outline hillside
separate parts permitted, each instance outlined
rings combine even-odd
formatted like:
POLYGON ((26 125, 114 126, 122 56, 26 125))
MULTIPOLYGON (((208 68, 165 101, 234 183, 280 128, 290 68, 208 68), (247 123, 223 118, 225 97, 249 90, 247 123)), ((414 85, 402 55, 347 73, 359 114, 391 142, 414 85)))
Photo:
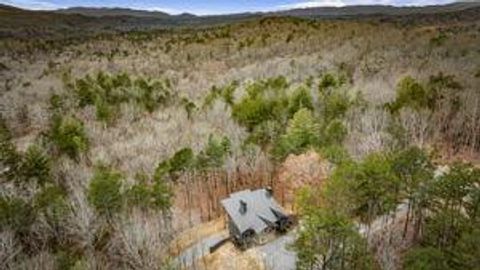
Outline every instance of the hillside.
POLYGON ((14 37, 18 38, 31 36, 49 38, 70 37, 74 38, 121 31, 160 29, 166 29, 180 27, 205 27, 266 17, 289 16, 301 18, 328 19, 340 18, 357 20, 362 19, 381 19, 406 21, 410 18, 415 17, 415 22, 425 16, 434 20, 441 20, 444 15, 454 16, 460 12, 466 15, 466 10, 475 15, 479 12, 480 6, 479 2, 461 2, 442 6, 411 7, 375 6, 348 6, 340 8, 312 8, 260 13, 245 13, 222 15, 198 16, 186 13, 177 15, 172 15, 162 12, 145 11, 122 8, 97 8, 75 7, 53 11, 31 11, 0 4, 0 37, 14 37), (404 16, 408 18, 397 18, 404 16))
POLYGON ((0 269, 176 269, 175 257, 210 235, 223 231, 220 225, 225 216, 219 201, 235 191, 271 186, 278 201, 298 216, 301 225, 287 235, 294 245, 289 251, 266 245, 242 252, 229 243, 219 252, 198 259, 199 266, 242 265, 265 267, 259 254, 296 255, 298 269, 311 269, 326 262, 319 259, 333 254, 330 269, 473 269, 478 265, 480 161, 480 9, 473 4, 456 4, 451 6, 401 9, 387 7, 304 10, 272 14, 244 14, 202 17, 157 15, 152 17, 129 10, 82 10, 83 15, 41 11, 28 11, 2 6, 0 14, 0 269), (321 13, 321 19, 306 18, 321 13))
POLYGON ((171 16, 168 14, 163 12, 149 11, 136 10, 124 8, 99 8, 77 7, 71 7, 73 8, 62 9, 56 10, 55 13, 68 14, 78 14, 86 16, 100 17, 107 16, 121 16, 142 17, 165 18, 171 16))
POLYGON ((461 2, 438 6, 404 7, 387 6, 377 5, 347 6, 338 8, 336 7, 322 7, 314 8, 296 9, 278 12, 275 14, 301 17, 320 18, 331 17, 329 18, 348 17, 353 17, 357 19, 362 16, 370 16, 374 15, 379 16, 396 16, 420 14, 431 14, 452 12, 461 11, 472 8, 480 7, 480 2, 461 2))

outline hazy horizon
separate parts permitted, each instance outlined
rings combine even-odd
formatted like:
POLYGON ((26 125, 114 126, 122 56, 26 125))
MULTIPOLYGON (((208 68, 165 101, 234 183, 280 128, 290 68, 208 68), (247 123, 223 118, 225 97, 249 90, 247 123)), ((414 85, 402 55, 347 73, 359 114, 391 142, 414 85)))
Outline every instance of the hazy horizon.
POLYGON ((116 0, 99 1, 87 0, 86 1, 74 0, 0 0, 0 3, 25 9, 36 10, 53 10, 70 8, 75 7, 98 8, 125 8, 137 10, 154 11, 166 12, 173 15, 184 13, 189 13, 197 15, 211 15, 230 14, 248 12, 264 12, 302 8, 323 7, 338 7, 362 5, 403 6, 418 6, 443 5, 458 2, 468 2, 466 1, 438 0, 277 0, 255 1, 247 0, 235 2, 227 2, 216 0, 205 0, 195 1, 191 0, 179 2, 171 0, 151 0, 131 2, 132 1, 116 0))

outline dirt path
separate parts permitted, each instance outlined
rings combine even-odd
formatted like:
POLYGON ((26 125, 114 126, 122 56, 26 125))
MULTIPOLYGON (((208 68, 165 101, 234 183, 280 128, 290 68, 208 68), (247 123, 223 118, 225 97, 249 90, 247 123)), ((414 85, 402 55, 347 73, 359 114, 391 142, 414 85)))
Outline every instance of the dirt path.
POLYGON ((181 267, 186 269, 190 268, 194 266, 197 260, 209 254, 210 254, 210 248, 214 246, 228 237, 228 233, 226 231, 222 231, 222 232, 209 236, 201 240, 185 250, 175 259, 175 264, 181 267))

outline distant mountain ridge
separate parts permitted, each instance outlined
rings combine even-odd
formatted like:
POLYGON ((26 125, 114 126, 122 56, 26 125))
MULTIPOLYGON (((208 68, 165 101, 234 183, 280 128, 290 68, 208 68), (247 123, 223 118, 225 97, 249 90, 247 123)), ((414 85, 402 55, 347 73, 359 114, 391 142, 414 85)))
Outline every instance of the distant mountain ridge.
POLYGON ((312 8, 296 9, 274 12, 272 13, 279 15, 302 17, 334 17, 357 16, 382 15, 393 16, 415 14, 427 14, 447 12, 458 11, 476 7, 480 7, 480 2, 476 1, 469 2, 459 2, 443 5, 419 6, 409 6, 401 7, 385 5, 362 5, 338 7, 316 7, 312 8))
POLYGON ((475 7, 480 7, 480 1, 463 1, 444 5, 416 6, 407 6, 403 7, 384 5, 362 5, 338 7, 316 7, 265 12, 247 13, 238 13, 215 15, 199 16, 188 13, 183 13, 179 15, 174 15, 159 11, 155 11, 141 10, 126 8, 115 7, 111 8, 103 7, 74 7, 63 9, 59 9, 52 12, 64 14, 76 14, 95 17, 112 16, 125 16, 166 19, 169 18, 186 18, 211 17, 246 16, 257 15, 273 15, 303 17, 333 17, 354 16, 377 15, 390 15, 427 14, 445 12, 458 11, 475 7))
POLYGON ((375 19, 408 22, 413 20, 405 20, 402 16, 414 16, 416 22, 441 21, 461 16, 465 20, 480 20, 480 2, 459 2, 451 4, 438 6, 412 7, 377 6, 364 6, 326 7, 286 10, 270 12, 244 13, 221 15, 198 16, 186 13, 177 15, 171 15, 166 12, 138 10, 123 8, 110 8, 78 7, 49 11, 27 10, 2 4, 0 4, 0 38, 11 37, 49 37, 82 36, 94 33, 105 33, 121 31, 159 29, 168 29, 178 27, 201 27, 225 24, 261 18, 278 17, 292 17, 314 19, 375 19))
POLYGON ((101 17, 106 16, 126 16, 139 17, 158 18, 163 19, 173 17, 196 17, 196 15, 191 14, 187 13, 183 13, 179 15, 172 15, 165 12, 157 11, 140 10, 125 8, 113 8, 99 7, 101 8, 93 7, 70 7, 72 8, 61 9, 53 11, 57 13, 68 14, 77 14, 87 16, 101 17))
POLYGON ((104 16, 123 16, 144 17, 148 17, 165 18, 170 16, 170 14, 164 12, 156 11, 137 10, 125 8, 109 8, 103 7, 99 8, 85 7, 72 7, 70 8, 54 10, 55 13, 70 14, 77 14, 87 16, 101 17, 104 16))

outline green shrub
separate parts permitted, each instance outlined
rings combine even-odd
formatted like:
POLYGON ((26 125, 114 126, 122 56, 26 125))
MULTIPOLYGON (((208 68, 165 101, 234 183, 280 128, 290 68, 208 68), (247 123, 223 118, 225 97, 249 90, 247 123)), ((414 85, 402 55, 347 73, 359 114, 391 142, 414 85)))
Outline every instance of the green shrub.
POLYGON ((392 103, 387 104, 387 108, 393 113, 398 111, 404 107, 409 107, 416 110, 426 107, 428 103, 428 99, 425 88, 418 82, 414 78, 407 76, 398 83, 396 91, 397 93, 395 101, 392 103))
POLYGON ((433 178, 433 173, 434 167, 425 151, 419 148, 414 146, 403 149, 394 153, 392 161, 392 169, 399 178, 403 180, 402 185, 405 185, 407 190, 414 190, 418 189, 419 185, 425 184, 433 178))
POLYGON ((322 76, 318 87, 319 91, 318 103, 317 105, 319 109, 318 112, 325 122, 328 122, 334 119, 340 119, 344 117, 346 113, 351 107, 357 103, 362 103, 358 100, 362 99, 358 95, 356 99, 352 99, 348 94, 344 86, 347 81, 346 77, 342 75, 335 75, 327 73, 322 76))
POLYGON ((34 205, 36 209, 41 209, 46 208, 57 200, 66 198, 66 193, 64 190, 57 186, 47 186, 49 187, 45 187, 38 193, 37 193, 34 199, 34 205))
POLYGON ((342 86, 347 82, 347 78, 343 75, 340 74, 336 75, 329 73, 325 73, 320 80, 318 87, 319 91, 321 95, 329 95, 336 89, 337 89, 342 86))
POLYGON ((342 121, 338 120, 334 120, 330 122, 329 122, 327 126, 324 129, 322 141, 323 146, 324 145, 341 145, 346 137, 348 132, 342 121))
POLYGON ((202 169, 217 168, 222 166, 226 157, 231 153, 231 143, 228 137, 218 138, 212 135, 210 135, 206 146, 196 157, 191 148, 183 148, 176 152, 172 157, 161 162, 157 166, 154 175, 154 180, 163 180, 167 178, 177 179, 180 173, 196 168, 202 169))
POLYGON ((147 209, 150 207, 151 203, 150 190, 146 183, 138 183, 140 184, 136 184, 131 187, 126 191, 126 195, 127 205, 130 206, 134 206, 138 207, 142 209, 147 209))
POLYGON ((480 250, 480 230, 477 223, 476 227, 470 230, 463 232, 459 240, 453 249, 449 250, 452 254, 455 262, 455 267, 458 267, 460 269, 474 269, 479 266, 480 250))
POLYGON ((340 90, 337 90, 328 95, 324 96, 321 100, 321 108, 324 109, 320 111, 325 121, 328 122, 334 119, 339 119, 344 117, 351 106, 352 102, 348 96, 347 93, 340 90))
POLYGON ((217 168, 223 166, 224 160, 231 150, 231 143, 227 136, 220 139, 215 138, 214 136, 210 135, 208 141, 208 143, 204 150, 200 153, 197 159, 197 164, 199 168, 217 168))
POLYGON ((56 266, 58 270, 76 270, 87 269, 87 266, 80 256, 77 255, 67 251, 61 250, 55 254, 56 262, 56 266))
POLYGON ((439 32, 438 35, 430 39, 430 44, 433 46, 441 46, 445 43, 448 38, 448 36, 443 32, 439 32))
POLYGON ((153 204, 154 208, 161 210, 165 210, 169 208, 172 204, 173 192, 172 188, 163 180, 165 179, 156 179, 152 189, 151 194, 153 200, 153 204))
POLYGON ((273 152, 274 157, 281 160, 291 153, 297 154, 303 151, 309 147, 313 147, 318 145, 320 141, 320 126, 313 116, 310 110, 303 108, 298 111, 289 122, 287 128, 286 133, 282 135, 277 143, 274 147, 273 152))
POLYGON ((398 192, 401 184, 392 169, 392 161, 390 157, 383 153, 374 153, 367 156, 358 166, 354 166, 352 175, 343 180, 348 183, 350 189, 354 191, 352 195, 352 214, 360 219, 363 223, 370 224, 376 217, 390 213, 399 204, 399 196, 398 192))
POLYGON ((134 206, 138 207, 142 209, 147 209, 151 206, 152 202, 151 196, 151 192, 150 188, 148 184, 149 176, 143 173, 140 173, 135 176, 137 183, 132 186, 127 190, 125 194, 128 207, 129 206, 134 206))
POLYGON ((265 100, 262 98, 254 98, 246 97, 241 100, 240 103, 235 104, 232 111, 232 117, 240 124, 246 127, 251 132, 256 126, 265 121, 274 119, 273 110, 273 102, 265 100))
POLYGON ((348 153, 342 146, 338 145, 328 145, 322 148, 321 147, 320 152, 324 158, 325 158, 330 162, 334 164, 339 164, 341 163, 350 161, 350 157, 348 153))
MULTIPOLYGON (((432 181, 433 168, 429 168, 429 173, 425 174, 424 163, 428 163, 423 155, 414 154, 419 150, 411 149, 404 153, 401 162, 397 162, 397 168, 411 184, 409 191, 414 199, 412 209, 420 208, 422 213, 430 213, 423 216, 420 223, 422 235, 418 246, 408 251, 405 261, 405 269, 474 269, 478 264, 480 246, 479 213, 480 198, 479 194, 480 170, 469 164, 455 163, 451 166, 449 172, 445 173, 432 181), (406 162, 411 164, 406 168, 402 164, 406 162), (418 156, 411 162, 411 155, 418 156), (416 179, 427 179, 422 181, 416 179)), ((428 168, 433 165, 428 164, 428 168)))
POLYGON ((288 110, 289 117, 293 116, 296 112, 302 108, 305 108, 313 111, 314 107, 313 106, 313 100, 309 90, 303 87, 299 87, 294 91, 290 97, 289 101, 288 110))
POLYGON ((273 78, 254 82, 246 87, 247 94, 237 103, 232 107, 232 118, 237 121, 240 125, 245 126, 250 133, 247 142, 252 143, 257 143, 265 149, 274 144, 271 152, 275 158, 281 159, 290 153, 299 153, 310 147, 315 147, 327 144, 338 144, 342 142, 347 132, 341 121, 351 107, 360 101, 351 99, 344 88, 340 88, 346 83, 342 77, 326 73, 322 78, 319 85, 320 93, 318 100, 314 103, 310 90, 304 86, 298 87, 288 96, 286 89, 289 85, 284 77, 273 78), (308 121, 303 124, 307 126, 301 127, 301 121, 294 120, 296 113, 309 111, 308 121), (285 129, 284 127, 289 125, 293 122, 302 132, 295 133, 295 128, 285 129), (314 113, 319 116, 319 120, 315 119, 314 113), (309 120, 316 122, 313 125, 309 120))
POLYGON ((406 255, 404 264, 405 270, 420 270, 424 269, 447 270, 452 269, 448 265, 445 259, 445 255, 441 250, 431 247, 417 247, 409 250, 406 255))
POLYGON ((170 160, 170 173, 174 172, 178 172, 187 170, 191 168, 195 165, 195 157, 193 152, 191 148, 184 148, 176 152, 170 160))
POLYGON ((402 79, 399 84, 397 88, 397 96, 396 101, 400 104, 404 106, 410 106, 415 109, 423 108, 427 106, 428 102, 427 92, 421 84, 411 77, 407 77, 402 79))
POLYGON ((285 76, 278 76, 277 77, 271 78, 266 81, 267 86, 275 90, 280 91, 281 91, 289 87, 289 84, 285 76))
POLYGON ((249 143, 254 143, 264 148, 264 149, 271 144, 276 141, 283 132, 285 128, 281 124, 276 121, 268 120, 270 121, 265 121, 254 127, 254 129, 249 135, 246 141, 249 143))
POLYGON ((395 113, 405 106, 415 110, 426 109, 433 111, 437 109, 445 109, 442 107, 448 104, 452 106, 451 109, 458 110, 460 106, 459 93, 463 88, 460 83, 456 82, 454 76, 439 73, 438 75, 430 76, 428 83, 422 84, 410 76, 403 78, 398 84, 396 89, 397 93, 395 101, 386 105, 390 112, 395 113), (448 100, 447 104, 442 103, 443 100, 448 100))
POLYGON ((319 84, 319 91, 322 93, 326 93, 329 89, 338 87, 339 85, 339 83, 335 77, 335 76, 329 73, 327 73, 322 76, 322 77, 319 84))
POLYGON ((10 229, 16 231, 22 231, 26 229, 34 222, 35 218, 35 212, 31 205, 19 198, 5 197, 0 197, 0 232, 6 229, 10 229))
POLYGON ((169 175, 172 171, 172 167, 169 159, 168 159, 159 163, 156 168, 154 175, 154 179, 161 179, 165 176, 169 175))
POLYGON ((193 113, 197 110, 197 107, 195 103, 188 99, 189 98, 183 97, 181 101, 181 105, 182 105, 184 109, 187 114, 187 118, 189 119, 193 119, 192 118, 193 113))
POLYGON ((91 204, 98 212, 98 213, 110 216, 120 211, 123 204, 122 183, 123 175, 109 167, 99 166, 95 170, 94 175, 89 185, 88 192, 88 200, 91 204))
POLYGON ((83 79, 76 80, 75 85, 74 92, 76 95, 78 101, 78 105, 83 108, 84 107, 88 105, 93 105, 95 101, 96 95, 96 89, 94 89, 94 82, 92 78, 88 75, 83 79))
POLYGON ((151 80, 147 78, 140 77, 133 80, 125 73, 121 73, 114 75, 99 72, 95 78, 88 75, 81 79, 76 80, 74 88, 74 93, 78 101, 78 106, 83 107, 90 105, 95 105, 96 109, 97 119, 101 121, 111 122, 119 114, 115 113, 119 110, 119 105, 123 103, 131 102, 145 111, 152 112, 162 106, 166 105, 172 100, 172 96, 169 90, 170 86, 170 81, 165 81, 151 80))
POLYGON ((299 230, 298 236, 293 246, 297 253, 298 259, 296 263, 297 269, 312 269, 313 264, 321 269, 374 269, 374 260, 372 255, 367 248, 366 240, 360 235, 353 221, 341 211, 337 211, 336 198, 328 198, 322 205, 318 205, 318 197, 324 198, 330 195, 321 190, 319 195, 315 190, 303 189, 299 194, 297 198, 299 202, 300 210, 304 223, 299 230), (324 205, 328 201, 333 201, 335 205, 324 205))
POLYGON ((195 167, 196 163, 195 156, 191 148, 183 148, 178 151, 170 158, 163 161, 159 163, 155 171, 154 176, 154 180, 159 180, 164 179, 165 176, 171 177, 175 180, 178 176, 179 173, 186 171, 195 167))
POLYGON ((463 87, 460 83, 456 81, 454 75, 445 75, 440 72, 439 74, 431 76, 430 77, 426 85, 428 102, 427 106, 431 111, 440 110, 445 110, 444 106, 449 104, 452 111, 459 111, 461 104, 459 95, 463 89, 463 87), (442 101, 447 101, 446 104, 442 101))
POLYGON ((404 263, 404 269, 409 270, 434 269, 442 270, 459 269, 476 269, 478 266, 480 233, 478 229, 475 229, 471 231, 467 230, 462 233, 459 241, 454 246, 447 248, 439 248, 432 246, 422 246, 420 245, 412 248, 406 253, 404 263))
POLYGON ((2 175, 3 173, 7 179, 12 180, 20 173, 19 169, 21 165, 21 156, 17 153, 15 145, 11 142, 12 136, 6 124, 5 120, 0 116, 0 167, 3 171, 2 175))
POLYGON ((65 106, 63 97, 59 95, 55 94, 52 94, 49 100, 49 111, 53 113, 60 113, 64 110, 64 106, 65 106))
POLYGON ((113 78, 101 71, 97 74, 96 82, 101 88, 108 92, 114 88, 113 82, 113 78))
POLYGON ((392 118, 389 122, 387 127, 386 130, 390 135, 392 139, 392 142, 390 146, 393 149, 402 149, 406 147, 410 144, 410 142, 407 131, 402 122, 397 118, 392 118))
POLYGON ((138 207, 145 210, 147 209, 166 210, 171 206, 171 200, 173 196, 173 191, 170 187, 165 181, 163 177, 154 178, 153 185, 149 183, 148 175, 144 174, 137 174, 136 179, 138 182, 126 191, 126 197, 128 206, 133 206, 138 207))
POLYGON ((216 100, 221 97, 223 101, 226 105, 233 106, 234 102, 234 94, 238 86, 238 82, 237 81, 233 81, 232 83, 221 88, 214 86, 210 89, 210 91, 204 99, 203 103, 202 108, 211 108, 216 100))
POLYGON ((89 146, 89 141, 85 131, 83 123, 78 119, 74 117, 70 116, 66 116, 54 115, 52 121, 51 128, 49 133, 49 137, 59 152, 63 153, 74 159, 78 158, 81 153, 87 151, 89 146))
POLYGON ((37 213, 43 213, 47 219, 51 224, 58 224, 58 223, 62 217, 66 216, 69 210, 69 207, 66 200, 67 195, 64 190, 57 186, 49 186, 43 188, 40 192, 36 194, 34 200, 33 204, 37 213))
POLYGON ((237 81, 233 81, 232 83, 224 87, 221 92, 221 96, 225 104, 232 106, 234 103, 234 96, 237 86, 238 88, 238 83, 237 81))
POLYGON ((51 163, 50 159, 44 151, 38 145, 30 145, 24 155, 22 155, 16 151, 15 147, 11 141, 11 136, 5 125, 0 123, 0 164, 5 171, 3 173, 8 180, 14 180, 18 183, 24 183, 32 181, 42 186, 51 181, 51 163))
POLYGON ((171 97, 170 92, 166 88, 164 84, 158 81, 154 81, 150 82, 142 78, 138 78, 134 84, 138 90, 139 93, 136 99, 137 104, 141 106, 147 111, 151 113, 157 109, 161 105, 166 105, 170 101, 171 97))
POLYGON ((34 181, 38 184, 42 186, 51 181, 51 163, 50 159, 44 152, 41 148, 36 145, 31 145, 27 150, 23 158, 21 168, 22 174, 22 178, 27 181, 34 181))
POLYGON ((220 95, 221 91, 222 90, 214 85, 210 90, 209 92, 205 97, 203 103, 202 108, 211 108, 220 95))
POLYGON ((116 107, 109 105, 104 99, 100 98, 96 98, 95 105, 96 112, 96 116, 97 120, 102 121, 108 123, 112 123, 113 121, 116 117, 116 107))
POLYGON ((288 118, 287 113, 287 109, 289 105, 289 100, 286 94, 286 90, 289 84, 284 77, 278 77, 265 80, 257 81, 247 86, 246 89, 247 94, 237 103, 232 108, 232 117, 241 125, 246 127, 250 132, 258 125, 265 121, 273 120, 285 123, 288 118))

